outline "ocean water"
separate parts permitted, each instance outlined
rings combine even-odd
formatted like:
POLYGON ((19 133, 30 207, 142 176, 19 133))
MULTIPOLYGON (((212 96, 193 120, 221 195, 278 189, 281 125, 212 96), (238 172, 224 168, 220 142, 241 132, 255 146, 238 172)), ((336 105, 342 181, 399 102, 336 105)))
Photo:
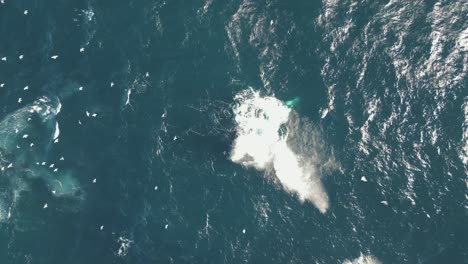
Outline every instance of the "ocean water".
POLYGON ((0 0, 0 264, 163 263, 344 263, 348 264, 379 263, 468 263, 467 193, 468 139, 468 4, 462 0, 418 1, 325 0, 159 1, 95 1, 50 1, 0 0))

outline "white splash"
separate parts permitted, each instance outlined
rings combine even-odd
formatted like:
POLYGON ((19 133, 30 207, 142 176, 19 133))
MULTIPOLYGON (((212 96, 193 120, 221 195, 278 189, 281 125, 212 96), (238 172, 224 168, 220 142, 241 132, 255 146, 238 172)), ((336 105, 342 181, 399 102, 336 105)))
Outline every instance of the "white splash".
POLYGON ((119 237, 117 241, 120 245, 118 250, 117 252, 117 256, 122 257, 126 256, 127 255, 131 245, 133 242, 133 241, 129 239, 122 236, 123 237, 119 237))
POLYGON ((281 142, 285 143, 285 137, 280 135, 278 131, 282 124, 287 123, 290 110, 280 101, 273 97, 261 97, 258 92, 250 90, 239 93, 235 98, 237 104, 234 110, 235 116, 235 120, 238 126, 237 132, 238 136, 235 142, 233 150, 231 154, 231 160, 246 166, 252 166, 260 170, 264 169, 274 160, 274 148, 281 144, 281 142))
POLYGON ((88 20, 88 21, 92 21, 94 16, 94 13, 92 9, 88 10, 82 10, 83 14, 85 15, 88 20))
POLYGON ((253 167, 259 170, 264 171, 270 168, 274 169, 276 177, 278 178, 285 190, 295 193, 301 201, 307 200, 312 202, 322 213, 326 212, 329 206, 328 196, 323 187, 316 173, 316 169, 308 162, 304 162, 304 157, 293 152, 288 143, 288 134, 294 131, 288 131, 287 124, 289 120, 291 111, 284 103, 273 97, 266 96, 264 97, 258 93, 251 89, 240 92, 235 98, 236 104, 233 109, 237 126, 237 134, 230 157, 233 162, 249 167, 253 167))
POLYGON ((361 253, 361 256, 351 261, 350 260, 346 260, 342 263, 345 264, 383 264, 379 260, 372 256, 368 255, 362 255, 361 253))

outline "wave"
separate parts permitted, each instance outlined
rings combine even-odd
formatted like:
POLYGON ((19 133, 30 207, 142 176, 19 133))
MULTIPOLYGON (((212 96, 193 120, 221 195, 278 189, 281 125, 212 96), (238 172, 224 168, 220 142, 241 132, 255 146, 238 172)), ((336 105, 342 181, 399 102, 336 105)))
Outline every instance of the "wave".
MULTIPOLYGON (((453 116, 454 120, 463 120, 466 115, 460 102, 466 102, 463 91, 467 71, 468 59, 466 55, 468 34, 462 13, 466 13, 468 6, 461 0, 428 2, 414 1, 390 1, 386 3, 362 2, 355 0, 323 0, 323 8, 315 23, 322 32, 324 47, 317 52, 323 61, 322 76, 328 91, 328 105, 322 109, 322 117, 331 120, 345 116, 348 124, 347 150, 356 149, 352 170, 357 174, 367 174, 371 171, 378 172, 375 177, 381 193, 386 195, 397 190, 398 196, 416 205, 424 195, 416 185, 433 186, 429 176, 433 174, 431 161, 433 154, 429 149, 436 148, 438 158, 444 160, 446 168, 452 167, 449 156, 456 153, 466 165, 464 142, 466 137, 452 134, 452 128, 443 119, 447 116, 453 116), (403 185, 394 189, 396 183, 395 179, 403 176, 398 170, 405 170, 403 185), (363 24, 361 20, 363 10, 369 14, 363 24), (403 145, 411 145, 412 149, 405 149, 403 145), (455 149, 453 145, 462 145, 455 149)), ((434 197, 434 209, 441 206, 442 200, 434 197)), ((454 195, 450 190, 440 190, 445 195, 454 195)), ((444 174, 452 175, 449 169, 444 169, 444 174)), ((445 180, 452 181, 452 177, 445 180)))

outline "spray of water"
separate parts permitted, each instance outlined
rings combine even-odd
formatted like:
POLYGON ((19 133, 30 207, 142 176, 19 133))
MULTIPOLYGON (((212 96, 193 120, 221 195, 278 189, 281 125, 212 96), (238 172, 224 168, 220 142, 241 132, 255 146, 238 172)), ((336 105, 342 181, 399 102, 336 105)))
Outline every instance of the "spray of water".
POLYGON ((247 167, 252 167, 262 171, 273 169, 277 178, 285 190, 296 194, 301 201, 307 200, 313 203, 322 213, 326 212, 329 206, 328 196, 320 180, 320 176, 318 172, 319 155, 317 155, 315 135, 311 128, 302 126, 303 122, 290 106, 271 96, 263 96, 251 89, 243 91, 236 95, 233 110, 237 127, 237 136, 234 142, 230 157, 232 161, 247 167))
POLYGON ((383 264, 379 260, 372 256, 368 255, 361 255, 361 256, 351 261, 350 260, 346 260, 342 263, 345 264, 383 264))

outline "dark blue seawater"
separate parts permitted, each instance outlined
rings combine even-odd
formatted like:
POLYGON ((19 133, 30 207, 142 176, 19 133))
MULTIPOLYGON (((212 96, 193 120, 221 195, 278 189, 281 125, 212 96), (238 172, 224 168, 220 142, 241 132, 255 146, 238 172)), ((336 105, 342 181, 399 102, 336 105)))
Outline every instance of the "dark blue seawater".
POLYGON ((66 1, 0 0, 0 264, 157 263, 460 263, 468 263, 467 193, 468 139, 468 4, 462 0, 418 1, 330 0, 316 1, 294 0, 193 1, 165 0, 66 1), (290 111, 286 121, 274 126, 282 111, 290 111), (248 150, 241 160, 234 157, 241 146, 248 150), (251 117, 239 110, 250 102, 251 117), (290 109, 280 103, 289 101, 290 109))

